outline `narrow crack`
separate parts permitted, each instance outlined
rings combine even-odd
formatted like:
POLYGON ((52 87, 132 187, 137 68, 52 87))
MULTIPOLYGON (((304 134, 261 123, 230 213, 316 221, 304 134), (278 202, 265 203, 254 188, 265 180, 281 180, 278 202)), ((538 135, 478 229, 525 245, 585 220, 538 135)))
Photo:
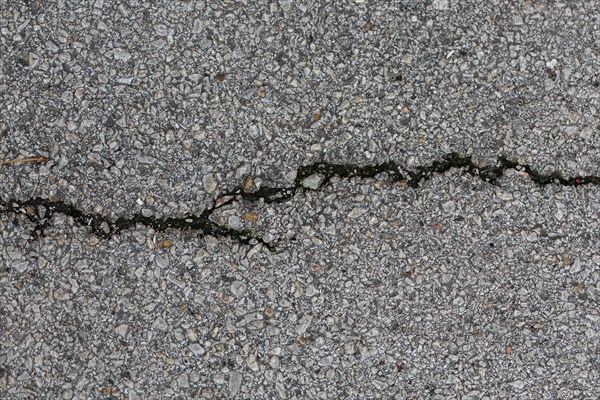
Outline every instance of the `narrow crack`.
POLYGON ((43 236, 45 228, 49 226, 53 216, 57 214, 62 214, 70 217, 81 226, 88 226, 95 235, 108 240, 114 235, 140 224, 152 228, 156 231, 162 232, 168 229, 188 229, 199 231, 203 234, 218 237, 228 237, 234 239, 243 244, 250 245, 254 241, 262 243, 271 248, 272 246, 262 240, 262 238, 253 236, 249 230, 238 230, 215 223, 209 218, 217 208, 210 208, 197 215, 188 214, 181 217, 172 217, 158 218, 137 213, 130 217, 123 217, 113 220, 99 214, 87 213, 61 200, 55 201, 37 197, 22 201, 12 199, 5 202, 0 202, 0 212, 7 213, 24 214, 35 226, 33 232, 34 237, 43 236))
POLYGON ((342 179, 361 178, 373 178, 385 172, 390 181, 405 181, 409 187, 416 188, 424 181, 429 179, 435 174, 445 173, 453 168, 463 169, 464 172, 494 185, 506 170, 512 169, 525 173, 538 185, 557 184, 564 186, 595 185, 600 184, 600 176, 586 176, 564 177, 557 172, 547 175, 541 174, 530 166, 520 164, 502 157, 498 158, 496 165, 480 167, 468 156, 451 153, 429 165, 419 166, 411 171, 406 171, 396 162, 386 162, 374 165, 336 164, 321 162, 299 167, 295 179, 291 186, 263 186, 254 191, 249 191, 240 186, 223 194, 208 208, 200 214, 188 214, 181 217, 172 217, 158 218, 137 213, 130 217, 119 217, 115 221, 99 214, 85 212, 72 205, 60 200, 54 201, 38 197, 26 200, 16 200, 0 201, 0 212, 5 213, 24 214, 35 226, 32 233, 34 237, 42 236, 55 214, 62 214, 70 217, 81 226, 88 226, 96 236, 107 239, 139 224, 149 227, 161 232, 170 229, 188 229, 198 231, 202 234, 233 239, 244 245, 248 245, 260 243, 271 250, 275 250, 275 245, 267 242, 247 229, 239 230, 216 223, 210 218, 215 211, 238 200, 257 202, 261 200, 267 203, 283 202, 293 198, 298 192, 317 191, 330 183, 332 178, 337 177, 342 179), (307 184, 307 179, 316 175, 320 177, 315 184, 307 184))

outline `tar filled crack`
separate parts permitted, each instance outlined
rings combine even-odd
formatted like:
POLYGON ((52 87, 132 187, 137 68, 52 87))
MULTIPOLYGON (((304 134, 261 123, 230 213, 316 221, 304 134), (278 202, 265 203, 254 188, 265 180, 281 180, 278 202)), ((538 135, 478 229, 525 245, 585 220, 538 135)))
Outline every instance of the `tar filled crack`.
POLYGON ((208 208, 200 214, 160 218, 138 214, 113 220, 99 214, 87 213, 74 206, 61 201, 53 201, 39 197, 26 200, 16 200, 0 201, 0 212, 7 213, 23 214, 35 225, 34 236, 43 235, 54 214, 63 214, 70 217, 80 225, 89 227, 94 234, 102 238, 110 238, 114 235, 140 224, 161 232, 167 229, 189 229, 198 231, 202 234, 218 237, 227 237, 246 245, 261 243, 271 250, 275 248, 274 243, 268 243, 248 230, 237 230, 230 227, 221 225, 211 220, 211 215, 218 209, 238 200, 257 202, 261 200, 267 203, 283 202, 292 198, 299 192, 318 190, 329 184, 332 178, 336 177, 344 179, 357 178, 374 178, 380 174, 386 173, 389 180, 396 181, 405 181, 409 187, 417 188, 421 182, 430 178, 435 174, 443 173, 453 168, 458 168, 491 184, 495 184, 506 170, 513 169, 526 173, 532 181, 540 185, 557 184, 564 186, 595 185, 600 184, 600 176, 582 176, 566 178, 556 172, 545 176, 528 165, 523 165, 505 158, 498 158, 496 165, 479 166, 468 156, 452 153, 429 165, 418 167, 411 171, 406 171, 396 162, 386 162, 374 165, 334 164, 321 162, 299 167, 293 185, 283 187, 263 186, 254 191, 249 191, 241 186, 222 194, 212 207, 208 208), (314 175, 320 175, 317 185, 306 185, 306 179, 314 175))

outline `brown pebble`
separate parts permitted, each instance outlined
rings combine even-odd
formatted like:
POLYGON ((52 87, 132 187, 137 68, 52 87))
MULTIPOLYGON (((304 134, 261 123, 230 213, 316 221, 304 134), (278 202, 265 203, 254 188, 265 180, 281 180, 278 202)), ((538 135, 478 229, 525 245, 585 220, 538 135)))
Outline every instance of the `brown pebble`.
POLYGON ((253 222, 258 220, 258 214, 251 212, 244 212, 243 214, 243 218, 247 221, 253 222))
POLYGON ((563 255, 562 257, 562 261, 564 265, 571 265, 573 262, 569 256, 567 255, 563 255))
POLYGON ((243 188, 244 192, 249 192, 252 188, 254 184, 254 179, 252 176, 248 176, 245 181, 244 186, 243 188))
POLYGON ((171 239, 167 239, 158 243, 157 246, 159 248, 167 248, 172 246, 173 245, 173 241, 171 239))
POLYGON ((217 73, 215 76, 215 78, 219 81, 224 81, 224 80, 226 76, 226 74, 224 73, 217 73))
POLYGON ((270 307, 266 307, 264 311, 264 315, 268 318, 271 318, 274 314, 274 310, 270 307))

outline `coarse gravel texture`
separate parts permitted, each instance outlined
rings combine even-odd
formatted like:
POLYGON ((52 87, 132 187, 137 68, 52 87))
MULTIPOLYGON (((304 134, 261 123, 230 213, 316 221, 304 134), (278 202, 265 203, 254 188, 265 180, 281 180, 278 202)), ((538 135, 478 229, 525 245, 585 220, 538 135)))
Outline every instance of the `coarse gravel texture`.
POLYGON ((0 1, 0 398, 65 398, 432 399, 600 398, 600 136, 600 5, 599 1, 459 1, 447 0, 314 2, 270 1, 0 1), (365 173, 343 177, 317 173, 296 180, 303 167, 321 162, 362 167, 365 173), (411 182, 411 173, 435 164, 452 152, 470 158, 458 168, 443 168, 411 182), (156 228, 167 219, 185 221, 190 215, 205 216, 213 231, 156 228), (266 202, 268 188, 295 188, 284 202, 266 202), (13 206, 39 198, 68 212, 54 212, 48 207, 13 206), (101 218, 110 233, 104 236, 86 216, 101 218), (1 163, 28 157, 46 157, 46 162, 1 163), (130 221, 126 229, 111 231, 110 221, 130 221), (500 171, 494 182, 486 181, 479 171, 500 171), (571 181, 539 182, 554 173, 571 181), (253 234, 245 242, 236 235, 245 229, 253 234), (502 157, 512 166, 493 170, 502 157), (376 169, 387 162, 398 171, 376 169))
POLYGON ((239 183, 248 173, 281 182, 300 165, 320 160, 360 164, 389 159, 422 166, 448 152, 470 153, 485 163, 499 154, 512 157, 546 172, 556 170, 568 175, 600 175, 599 107, 600 99, 600 10, 598 1, 546 2, 401 1, 397 2, 212 2, 14 1, 1 1, 2 90, 4 103, 0 116, 5 133, 0 145, 3 156, 40 155, 51 159, 41 170, 31 165, 20 166, 1 178, 7 192, 26 198, 37 192, 117 215, 144 208, 163 214, 199 209, 218 191, 239 183))
POLYGON ((599 187, 536 186, 520 174, 507 174, 497 187, 454 171, 436 176, 415 190, 384 180, 339 180, 321 191, 299 195, 289 202, 271 205, 242 204, 221 210, 223 220, 253 212, 261 229, 288 240, 274 253, 259 245, 251 247, 179 230, 159 234, 142 227, 102 241, 67 219, 58 217, 42 239, 29 240, 25 217, 2 215, 2 342, 3 388, 10 399, 22 395, 51 397, 208 398, 447 398, 598 398, 600 353, 598 300, 600 285, 599 187))

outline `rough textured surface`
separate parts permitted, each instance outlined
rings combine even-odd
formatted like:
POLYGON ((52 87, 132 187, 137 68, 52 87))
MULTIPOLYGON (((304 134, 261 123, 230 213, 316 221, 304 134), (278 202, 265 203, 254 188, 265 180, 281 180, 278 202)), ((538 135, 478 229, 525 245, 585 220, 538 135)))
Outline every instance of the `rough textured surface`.
POLYGON ((16 158, 21 153, 48 156, 51 161, 42 169, 24 165, 2 181, 12 192, 26 198, 37 192, 119 214, 149 206, 169 215, 173 209, 201 207, 210 198, 204 193, 233 186, 247 173, 279 181, 302 164, 321 161, 362 164, 391 159, 421 166, 447 152, 471 153, 484 161, 501 153, 543 170, 558 170, 568 175, 599 174, 600 152, 598 140, 599 56, 598 2, 592 0, 555 5, 544 2, 480 4, 474 9, 471 1, 449 2, 436 6, 426 1, 405 1, 392 6, 352 2, 331 4, 283 2, 266 4, 170 2, 166 4, 120 3, 100 0, 84 6, 68 2, 2 2, 3 91, 2 128, 8 129, 0 148, 7 158, 16 158), (155 207, 147 197, 160 196, 155 207))
POLYGON ((600 17, 598 1, 546 2, 399 1, 392 5, 361 0, 346 2, 150 2, 0 1, 0 398, 345 398, 598 398, 600 374, 600 157, 599 118, 600 17), (42 156, 48 161, 1 162, 42 156))
POLYGON ((598 188, 537 187, 518 175, 507 176, 498 188, 456 173, 439 174, 417 190, 375 180, 338 181, 326 190, 301 195, 287 203, 223 209, 217 220, 254 211, 262 231, 287 239, 278 253, 179 231, 160 233, 141 228, 101 241, 59 216, 44 238, 32 241, 25 234, 28 222, 24 217, 2 217, 3 346, 4 386, 12 396, 26 391, 70 397, 77 394, 150 397, 182 395, 220 398, 230 392, 267 398, 414 397, 461 395, 473 397, 597 397, 598 370, 598 307, 599 271, 598 188))

